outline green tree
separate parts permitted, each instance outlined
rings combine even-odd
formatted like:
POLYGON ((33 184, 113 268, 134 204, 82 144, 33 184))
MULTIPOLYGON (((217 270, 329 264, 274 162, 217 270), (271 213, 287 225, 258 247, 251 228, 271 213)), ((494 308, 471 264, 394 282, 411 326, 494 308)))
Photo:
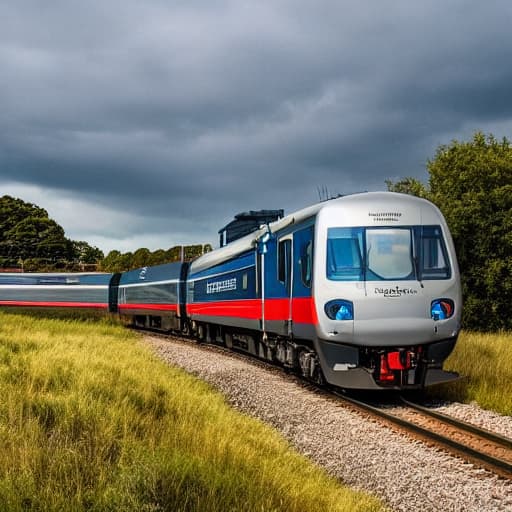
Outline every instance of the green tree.
POLYGON ((182 246, 174 246, 166 251, 167 261, 169 262, 173 262, 180 261, 181 259, 182 246))
POLYGON ((197 245, 193 245, 185 246, 184 251, 184 258, 186 261, 190 261, 202 255, 203 251, 203 245, 199 244, 197 245))
POLYGON ((478 131, 470 142, 461 142, 454 140, 451 144, 439 147, 435 157, 427 163, 430 176, 430 198, 441 210, 446 218, 455 241, 459 261, 462 273, 463 293, 465 299, 464 314, 464 323, 467 327, 484 330, 489 329, 512 329, 512 148, 510 142, 505 138, 499 141, 478 131))
POLYGON ((95 264, 104 259, 104 254, 99 248, 90 245, 84 241, 72 241, 73 255, 73 259, 79 263, 88 264, 95 264))
POLYGON ((17 223, 9 230, 3 234, 3 239, 2 248, 6 248, 8 253, 3 253, 10 265, 20 259, 35 258, 55 262, 59 260, 67 260, 71 257, 72 248, 69 240, 65 237, 64 230, 53 220, 46 218, 29 216, 17 223))
POLYGON ((122 254, 119 261, 120 263, 120 269, 117 271, 125 271, 136 268, 138 267, 133 263, 133 259, 134 255, 132 252, 127 252, 122 254))
POLYGON ((393 182, 390 180, 385 180, 385 182, 389 191, 408 194, 423 198, 428 198, 429 194, 428 188, 420 181, 411 177, 403 178, 397 182, 393 182))
POLYGON ((166 263, 168 260, 167 261, 166 251, 162 249, 159 249, 151 253, 150 258, 149 265, 158 265, 166 263))
POLYGON ((396 183, 386 181, 389 190, 408 193, 429 199, 440 208, 446 219, 455 243, 461 274, 464 302, 463 323, 466 328, 484 330, 512 329, 512 151, 512 146, 506 138, 499 141, 492 136, 477 132, 469 142, 452 141, 450 145, 443 145, 438 148, 435 157, 426 163, 430 176, 428 188, 413 178, 405 178, 396 183))
POLYGON ((101 270, 108 272, 117 272, 125 270, 121 268, 121 252, 117 250, 111 250, 107 255, 101 262, 100 265, 101 270))
POLYGON ((0 197, 0 233, 3 239, 3 234, 9 231, 18 223, 28 217, 39 218, 48 218, 48 213, 43 209, 35 205, 13 197, 7 195, 0 197))
POLYGON ((149 265, 151 257, 151 253, 149 249, 145 248, 138 248, 134 253, 130 264, 132 268, 138 268, 143 267, 149 265))
MULTIPOLYGON (((43 232, 51 226, 38 225, 38 221, 48 221, 48 215, 45 210, 34 205, 13 197, 5 195, 0 198, 0 265, 5 266, 17 266, 19 262, 29 258, 39 258, 39 246, 43 239, 37 236, 37 230, 41 228, 43 232), (31 239, 27 244, 23 244, 23 235, 25 231, 30 235, 31 239), (33 229, 29 224, 34 223, 33 229)), ((50 229, 55 235, 55 229, 50 229)))

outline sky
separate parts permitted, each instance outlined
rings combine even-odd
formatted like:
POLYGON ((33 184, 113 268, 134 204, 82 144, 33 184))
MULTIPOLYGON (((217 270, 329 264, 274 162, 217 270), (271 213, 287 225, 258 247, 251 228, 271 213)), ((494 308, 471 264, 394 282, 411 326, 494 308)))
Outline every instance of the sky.
POLYGON ((317 202, 322 194, 334 195, 386 189, 385 180, 411 176, 428 183, 426 164, 441 144, 470 139, 477 130, 512 139, 512 4, 508 1, 432 0, 428 2, 395 1, 291 0, 121 0, 52 0, 0 1, 0 195, 11 195, 45 208, 72 240, 83 240, 105 251, 167 248, 182 244, 207 243, 218 245, 218 231, 241 211, 283 208, 286 214, 317 202))

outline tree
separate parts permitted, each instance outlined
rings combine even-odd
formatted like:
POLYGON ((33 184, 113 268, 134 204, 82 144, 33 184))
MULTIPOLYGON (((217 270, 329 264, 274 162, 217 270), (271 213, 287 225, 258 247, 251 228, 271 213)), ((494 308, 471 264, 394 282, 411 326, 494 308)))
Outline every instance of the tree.
POLYGON ((125 270, 121 266, 121 252, 117 250, 113 250, 108 253, 108 255, 101 261, 100 266, 101 270, 108 272, 119 272, 125 270))
POLYGON ((429 187, 423 187, 414 178, 405 178, 396 183, 387 180, 388 189, 425 197, 437 205, 445 216, 455 243, 461 274, 464 300, 463 323, 466 328, 481 330, 512 329, 511 303, 512 304, 512 150, 510 142, 505 138, 499 141, 478 131, 468 143, 454 140, 451 144, 439 146, 434 158, 426 163, 430 176, 429 187))
POLYGON ((72 244, 73 259, 81 264, 95 264, 104 259, 104 254, 99 248, 90 245, 84 241, 73 241, 72 244))
POLYGON ((151 253, 149 249, 145 248, 138 248, 133 254, 131 264, 132 268, 138 268, 143 267, 149 265, 151 257, 151 253))
POLYGON ((397 182, 393 182, 390 180, 385 180, 385 182, 389 191, 408 194, 423 198, 427 198, 429 194, 429 190, 423 183, 416 179, 411 177, 403 178, 397 182))
POLYGON ((4 238, 3 234, 9 231, 19 222, 28 217, 39 218, 48 218, 48 213, 43 209, 37 206, 19 199, 6 195, 1 197, 0 198, 0 233, 4 238))
POLYGON ((470 142, 459 142, 455 140, 449 145, 444 145, 438 148, 435 158, 427 163, 430 176, 430 199, 441 209, 447 220, 454 238, 462 274, 464 300, 464 324, 468 327, 482 329, 512 329, 511 305, 512 301, 512 150, 510 142, 505 138, 499 141, 478 131, 470 142))
MULTIPOLYGON (((14 266, 18 265, 18 261, 22 261, 28 258, 39 258, 39 246, 43 239, 43 234, 48 228, 55 236, 57 224, 55 223, 51 226, 43 224, 48 220, 48 215, 45 210, 34 205, 8 195, 0 197, 0 264, 4 266, 14 266), (30 236, 30 240, 25 245, 23 241, 24 232, 30 236), (41 230, 41 237, 38 236, 38 230, 41 230)), ((64 234, 59 232, 57 238, 64 234)))
POLYGON ((166 251, 166 255, 168 263, 169 262, 176 262, 181 260, 182 248, 182 246, 174 246, 166 251))
POLYGON ((70 242, 65 236, 64 231, 55 221, 47 218, 29 216, 17 223, 10 229, 3 233, 3 239, 1 245, 2 250, 6 263, 10 265, 15 264, 19 259, 23 260, 31 258, 46 260, 47 262, 70 259, 72 249, 70 242))
POLYGON ((162 249, 159 249, 150 254, 152 255, 150 257, 149 265, 158 265, 166 263, 168 261, 166 255, 166 251, 162 249))

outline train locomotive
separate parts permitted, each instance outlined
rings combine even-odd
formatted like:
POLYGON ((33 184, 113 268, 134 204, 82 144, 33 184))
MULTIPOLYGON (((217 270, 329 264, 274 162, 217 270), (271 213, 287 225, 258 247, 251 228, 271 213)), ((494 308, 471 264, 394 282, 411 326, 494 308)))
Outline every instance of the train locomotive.
MULTIPOLYGON (((431 202, 413 196, 388 192, 373 192, 345 196, 320 203, 259 226, 251 232, 188 263, 174 263, 142 268, 119 274, 102 274, 103 283, 109 280, 99 304, 138 327, 191 335, 202 341, 218 343, 282 365, 313 381, 349 389, 416 389, 456 379, 457 374, 442 370, 443 363, 453 349, 459 333, 462 303, 459 273, 452 239, 442 214, 431 202)), ((19 292, 3 283, 7 276, 0 276, 0 305, 18 305, 19 292)), ((45 306, 44 301, 23 296, 23 305, 45 306)), ((52 291, 49 284, 43 284, 45 297, 52 291)), ((47 305, 63 303, 54 297, 47 305)), ((33 285, 31 294, 40 293, 33 285)))

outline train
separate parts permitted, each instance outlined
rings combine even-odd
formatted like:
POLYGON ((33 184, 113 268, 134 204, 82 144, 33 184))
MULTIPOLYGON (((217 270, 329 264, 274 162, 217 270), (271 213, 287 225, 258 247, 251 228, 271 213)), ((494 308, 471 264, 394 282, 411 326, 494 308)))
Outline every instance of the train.
POLYGON ((460 278, 454 245, 446 222, 438 208, 427 200, 393 192, 368 192, 339 197, 307 207, 289 215, 253 225, 216 249, 190 262, 176 262, 110 274, 0 274, 0 306, 18 307, 91 308, 119 315, 126 322, 136 327, 191 336, 200 341, 215 343, 276 363, 316 383, 347 389, 374 390, 396 390, 419 389, 457 379, 458 374, 443 369, 443 364, 456 344, 460 329, 462 302, 460 278))

